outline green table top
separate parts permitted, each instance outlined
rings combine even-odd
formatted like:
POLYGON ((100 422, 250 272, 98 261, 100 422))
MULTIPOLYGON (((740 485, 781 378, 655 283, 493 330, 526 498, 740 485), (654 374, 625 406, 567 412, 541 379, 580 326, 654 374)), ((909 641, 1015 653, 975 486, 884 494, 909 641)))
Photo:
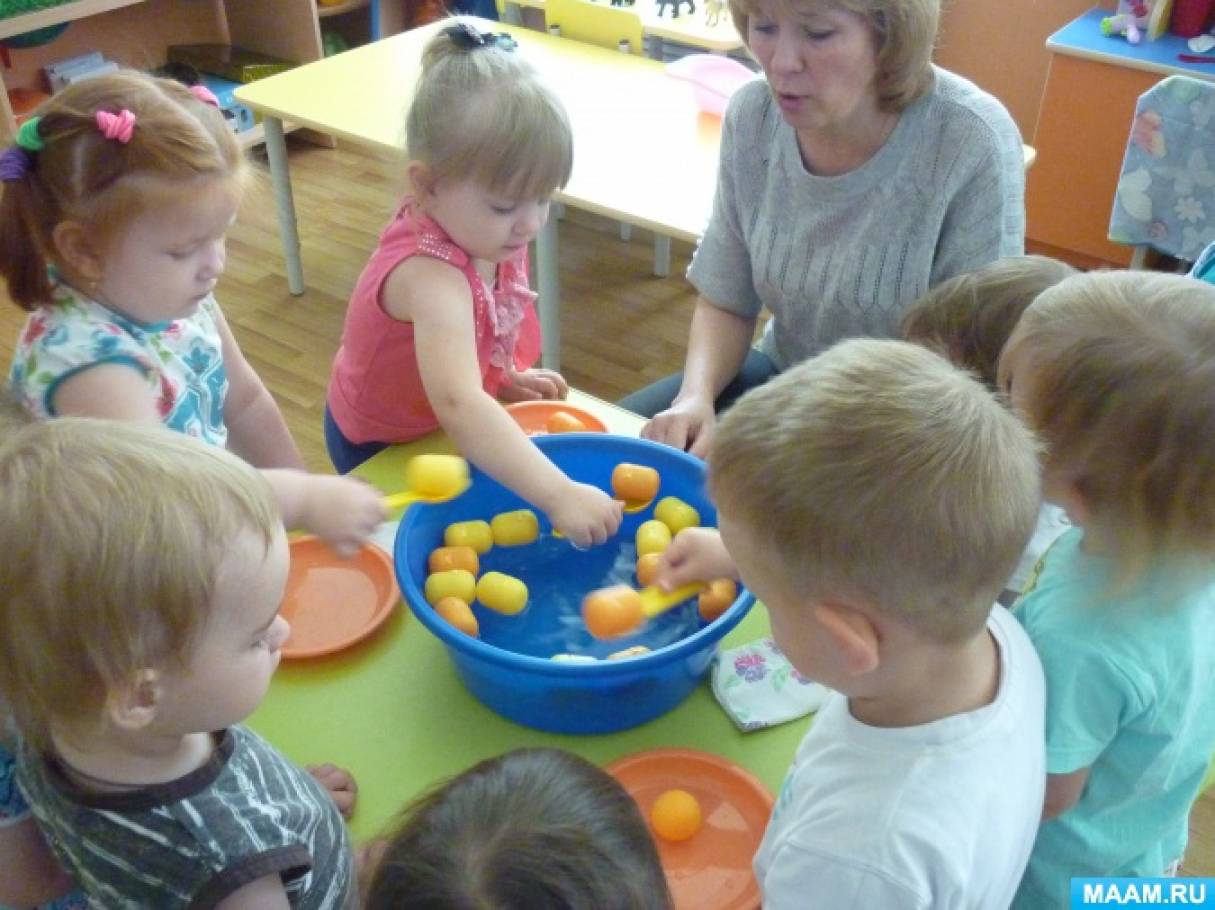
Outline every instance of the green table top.
MULTIPOLYGON (((359 784, 359 803, 351 825, 356 838, 375 836, 417 793, 483 759, 520 746, 557 746, 602 764, 631 752, 660 747, 695 748, 715 753, 743 765, 776 792, 810 719, 745 734, 737 729, 714 700, 707 680, 673 711, 642 726, 614 734, 583 736, 549 734, 518 725, 485 708, 465 689, 442 644, 402 605, 381 631, 362 644, 325 658, 283 662, 262 705, 247 723, 301 765, 331 761, 352 771, 359 784)), ((355 472, 389 493, 400 489, 405 461, 422 451, 454 451, 447 439, 439 435, 384 451, 355 472)), ((723 647, 735 646, 768 634, 767 611, 759 604, 723 641, 723 647)), ((570 400, 608 418, 609 429, 623 429, 619 410, 581 394, 570 400)))

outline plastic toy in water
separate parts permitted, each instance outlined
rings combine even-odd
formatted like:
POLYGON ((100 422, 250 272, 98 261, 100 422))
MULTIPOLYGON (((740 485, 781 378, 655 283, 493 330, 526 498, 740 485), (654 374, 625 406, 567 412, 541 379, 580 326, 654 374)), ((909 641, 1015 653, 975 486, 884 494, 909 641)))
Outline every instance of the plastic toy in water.
MULTIPOLYGON (((493 548, 479 557, 481 572, 498 571, 526 581, 529 605, 518 615, 501 615, 475 601, 471 606, 479 625, 479 638, 470 637, 438 616, 423 592, 429 554, 443 543, 445 530, 454 523, 477 521, 528 506, 523 499, 474 467, 469 491, 448 503, 418 505, 406 511, 395 540, 393 564, 407 604, 421 625, 439 640, 469 692, 491 710, 516 723, 552 732, 575 734, 610 733, 645 723, 673 709, 701 686, 720 640, 743 619, 755 599, 745 588, 722 617, 707 625, 699 616, 694 597, 643 624, 634 635, 608 642, 592 637, 582 618, 582 600, 587 591, 631 580, 636 559, 634 532, 646 515, 625 515, 618 535, 602 545, 581 552, 552 537, 549 523, 540 515, 541 537, 528 547, 493 548), (626 659, 606 660, 607 655, 640 644, 651 651, 626 659), (552 659, 557 654, 576 655, 576 660, 552 659)), ((706 527, 716 524, 716 511, 705 494, 705 462, 682 451, 650 441, 599 433, 571 433, 535 436, 533 442, 544 455, 574 481, 608 490, 613 469, 622 462, 650 465, 661 474, 663 494, 675 495, 699 510, 706 527)), ((684 785, 675 781, 661 789, 684 785)))
POLYGON ((495 515, 490 523, 494 546, 520 546, 534 542, 539 534, 539 526, 536 514, 531 509, 520 509, 495 515))
POLYGON ((478 555, 483 555, 492 549, 494 541, 493 534, 490 524, 483 520, 470 520, 451 524, 445 529, 443 538, 445 546, 467 546, 473 549, 478 555))
POLYGON ((434 605, 435 612, 447 622, 464 633, 475 638, 479 636, 479 624, 469 604, 457 597, 449 596, 439 599, 434 605))
POLYGON ((428 560, 428 569, 431 574, 454 569, 463 569, 475 576, 479 573, 479 561, 477 552, 469 546, 443 546, 431 551, 428 560))
POLYGON ((656 582, 659 568, 661 564, 662 554, 656 552, 641 555, 637 560, 635 571, 638 584, 642 587, 650 586, 656 582))
POLYGON ((612 471, 611 484, 614 497, 625 502, 625 513, 635 513, 647 508, 656 496, 660 486, 660 475, 653 467, 628 463, 621 463, 612 471))
POLYGON ((700 516, 698 511, 679 498, 672 496, 667 496, 660 500, 655 508, 654 517, 668 527, 672 535, 677 535, 680 531, 690 527, 696 527, 700 525, 700 516))
POLYGON ((455 597, 469 604, 476 598, 476 578, 469 572, 462 569, 454 569, 430 574, 426 579, 424 589, 426 599, 432 606, 445 597, 455 597))
POLYGON ((522 612, 528 603, 528 589, 520 579, 500 572, 491 571, 484 574, 476 583, 476 599, 487 608, 504 615, 512 616, 522 612))
POLYGON ((384 497, 383 504, 386 509, 394 509, 418 502, 443 502, 461 495, 469 486, 469 470, 467 461, 458 456, 429 453, 417 456, 408 462, 405 469, 405 491, 384 497))
POLYGON ((639 556, 663 552, 670 544, 672 540, 672 533, 666 524, 656 519, 651 519, 641 524, 636 531, 635 539, 637 551, 639 556))
POLYGON ((566 411, 555 411, 545 422, 545 429, 550 433, 575 432, 584 431, 588 428, 579 418, 566 411))
POLYGON ((734 600, 737 595, 737 585, 732 579, 723 578, 710 581, 708 587, 698 596, 698 610, 701 617, 707 622, 712 622, 725 611, 734 600))
POLYGON ((692 83, 696 104, 702 111, 718 116, 723 116, 730 97, 746 83, 756 78, 756 74, 741 63, 728 57, 709 54, 692 54, 668 64, 665 70, 669 76, 692 83))
POLYGON ((646 587, 639 591, 627 585, 617 585, 593 591, 583 599, 583 618, 588 630, 597 639, 608 639, 620 637, 635 631, 646 621, 682 603, 705 589, 706 585, 701 582, 695 582, 669 591, 653 586, 646 587))

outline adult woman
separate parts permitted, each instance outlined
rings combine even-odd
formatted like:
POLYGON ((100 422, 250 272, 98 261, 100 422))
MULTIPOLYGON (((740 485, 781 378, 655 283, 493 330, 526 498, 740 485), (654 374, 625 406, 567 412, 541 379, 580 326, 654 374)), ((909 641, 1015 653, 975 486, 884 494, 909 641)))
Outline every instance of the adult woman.
POLYGON ((715 411, 749 388, 846 336, 894 334, 902 308, 936 283, 994 259, 1024 252, 1023 151, 1017 129, 1000 103, 965 80, 930 64, 940 0, 729 0, 734 21, 767 78, 743 87, 732 101, 723 126, 720 170, 713 214, 687 275, 700 294, 692 322, 685 371, 631 395, 621 404, 653 418, 642 435, 703 455, 712 435, 715 411), (757 350, 749 350, 758 315, 765 307, 774 315, 757 350))

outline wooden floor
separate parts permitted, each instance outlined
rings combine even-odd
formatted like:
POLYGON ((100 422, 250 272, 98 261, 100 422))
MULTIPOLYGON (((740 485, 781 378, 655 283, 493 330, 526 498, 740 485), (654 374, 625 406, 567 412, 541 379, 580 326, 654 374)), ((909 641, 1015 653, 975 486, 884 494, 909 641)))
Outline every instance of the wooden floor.
MULTIPOLYGON (((252 192, 228 240, 228 268, 216 294, 242 348, 279 403, 311 469, 331 471, 324 449, 321 418, 329 367, 339 339, 347 296, 398 196, 399 167, 347 149, 326 149, 291 141, 290 158, 308 291, 298 299, 287 293, 271 195, 264 184, 252 192)), ((635 232, 630 243, 619 240, 616 224, 571 210, 561 225, 562 359, 564 374, 572 385, 610 401, 680 367, 694 298, 683 276, 692 249, 685 244, 673 243, 672 278, 651 277, 652 243, 645 232, 635 232)), ((1215 791, 1214 787, 1193 811, 1191 844, 1185 870, 1190 875, 1215 876, 1215 791)), ((0 299, 0 367, 5 375, 24 314, 5 299, 0 299)))

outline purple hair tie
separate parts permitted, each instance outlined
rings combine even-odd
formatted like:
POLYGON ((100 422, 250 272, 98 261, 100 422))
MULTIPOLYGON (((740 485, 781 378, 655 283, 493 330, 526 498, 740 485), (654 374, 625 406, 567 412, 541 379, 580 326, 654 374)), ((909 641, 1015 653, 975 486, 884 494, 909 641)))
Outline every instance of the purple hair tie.
POLYGON ((24 149, 14 145, 6 149, 0 156, 0 182, 16 182, 25 178, 32 162, 30 154, 24 149))

